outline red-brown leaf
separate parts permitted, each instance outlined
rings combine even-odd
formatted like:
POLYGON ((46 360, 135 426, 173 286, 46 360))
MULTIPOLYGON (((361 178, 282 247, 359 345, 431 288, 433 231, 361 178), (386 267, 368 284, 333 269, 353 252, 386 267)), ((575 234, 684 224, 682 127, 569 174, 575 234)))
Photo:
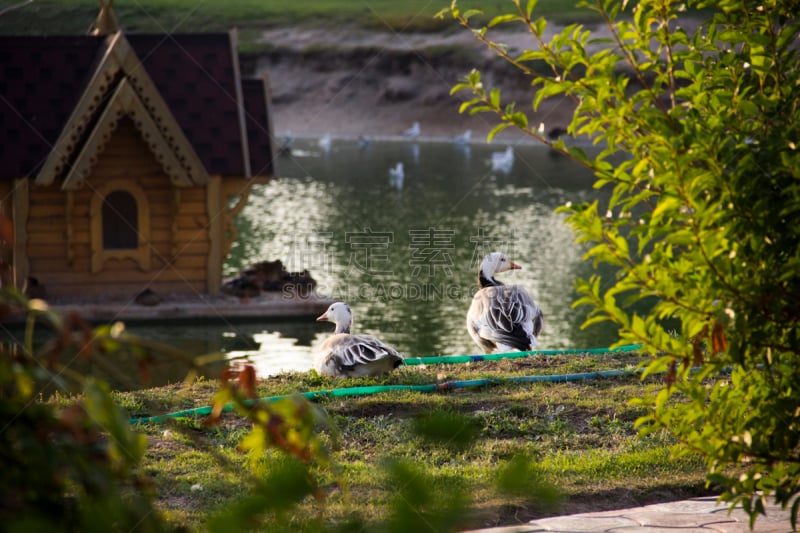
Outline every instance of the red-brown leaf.
POLYGON ((665 375, 664 380, 665 384, 668 389, 672 387, 672 386, 677 380, 677 362, 673 360, 670 364, 668 369, 665 375))
POLYGON ((723 352, 727 350, 728 345, 723 326, 719 323, 715 322, 713 326, 711 338, 712 344, 712 353, 717 354, 723 352))
POLYGON ((239 376, 239 384, 245 394, 249 398, 256 398, 256 372, 254 366, 246 363, 240 371, 239 376))

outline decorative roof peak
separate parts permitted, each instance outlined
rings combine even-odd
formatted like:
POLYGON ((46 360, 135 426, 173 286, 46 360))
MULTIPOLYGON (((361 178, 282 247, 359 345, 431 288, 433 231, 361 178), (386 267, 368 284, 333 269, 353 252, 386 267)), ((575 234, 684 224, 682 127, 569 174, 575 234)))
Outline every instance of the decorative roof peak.
POLYGON ((116 33, 119 31, 119 26, 112 8, 113 0, 98 0, 100 10, 92 32, 93 35, 108 35, 116 33))

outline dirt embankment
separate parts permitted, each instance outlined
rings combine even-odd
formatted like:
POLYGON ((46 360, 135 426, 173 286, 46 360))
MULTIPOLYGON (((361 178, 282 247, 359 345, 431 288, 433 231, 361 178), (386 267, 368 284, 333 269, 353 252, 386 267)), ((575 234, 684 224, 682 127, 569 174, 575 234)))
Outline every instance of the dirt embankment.
MULTIPOLYGON (((466 30, 456 30, 442 34, 401 34, 351 29, 336 31, 294 28, 264 31, 263 40, 273 48, 243 66, 247 73, 268 73, 272 89, 273 127, 276 135, 320 136, 326 134, 343 137, 399 135, 415 121, 421 124, 421 137, 448 137, 472 129, 473 140, 483 140, 497 121, 493 116, 458 114, 460 102, 472 96, 467 90, 452 96, 450 90, 474 67, 480 70, 487 85, 503 87, 503 102, 518 101, 518 108, 529 110, 533 94, 528 81, 512 67, 493 55, 466 30)), ((544 122, 546 128, 563 127, 568 123, 572 110, 568 102, 559 100, 546 103, 536 114, 529 112, 532 123, 544 122)), ((530 45, 530 36, 523 34, 503 34, 504 41, 517 50, 530 45)), ((502 137, 509 139, 520 134, 508 130, 502 137)))

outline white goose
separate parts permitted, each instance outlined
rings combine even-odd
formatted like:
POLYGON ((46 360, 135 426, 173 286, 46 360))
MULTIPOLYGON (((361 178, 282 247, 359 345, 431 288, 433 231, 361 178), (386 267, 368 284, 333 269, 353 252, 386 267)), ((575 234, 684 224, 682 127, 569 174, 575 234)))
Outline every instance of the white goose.
POLYGON ((487 353, 532 350, 536 345, 536 338, 543 328, 543 313, 526 290, 518 285, 506 285, 494 279, 495 274, 509 270, 522 268, 499 252, 494 252, 486 256, 482 262, 479 277, 479 289, 473 298, 466 320, 467 328, 474 341, 487 353))
POLYGON ((514 152, 512 146, 508 146, 504 152, 493 152, 491 155, 491 166, 492 170, 508 174, 512 169, 514 161, 514 152))
POLYGON ((411 138, 416 138, 420 135, 421 131, 419 122, 414 121, 411 127, 403 132, 403 136, 411 138))
POLYGON ((333 322, 337 325, 334 334, 323 343, 314 361, 314 367, 320 375, 340 377, 353 377, 374 376, 387 373, 404 363, 404 359, 395 349, 368 335, 351 335, 350 331, 353 322, 351 309, 344 302, 335 302, 316 320, 333 322))
POLYGON ((454 142, 458 144, 467 144, 470 142, 471 136, 471 130, 467 129, 464 133, 453 137, 454 142))

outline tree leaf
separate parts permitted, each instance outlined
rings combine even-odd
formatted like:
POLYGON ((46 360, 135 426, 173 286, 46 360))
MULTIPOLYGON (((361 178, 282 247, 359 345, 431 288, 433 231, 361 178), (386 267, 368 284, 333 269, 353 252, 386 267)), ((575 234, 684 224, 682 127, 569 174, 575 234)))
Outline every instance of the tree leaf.
POLYGON ((492 18, 487 25, 487 27, 491 28, 499 24, 501 24, 516 20, 519 20, 519 16, 514 14, 505 14, 503 15, 499 15, 492 18))
POLYGON ((490 131, 487 136, 487 142, 492 142, 493 138, 499 133, 511 125, 505 122, 496 125, 490 131))

